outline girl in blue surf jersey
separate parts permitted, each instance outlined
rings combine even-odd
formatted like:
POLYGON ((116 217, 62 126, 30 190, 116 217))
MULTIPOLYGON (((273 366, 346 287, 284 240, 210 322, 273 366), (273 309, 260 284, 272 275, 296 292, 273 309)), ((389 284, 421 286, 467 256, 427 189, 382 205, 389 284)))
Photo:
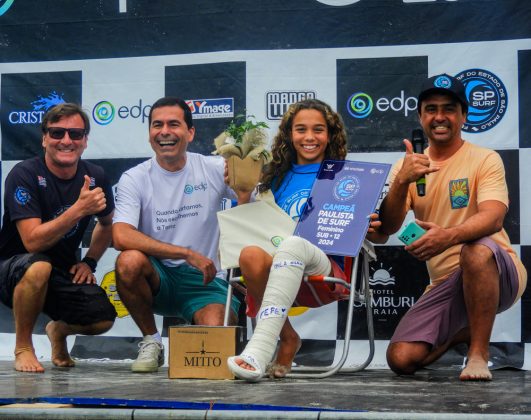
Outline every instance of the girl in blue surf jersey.
MULTIPOLYGON (((252 246, 244 248, 240 255, 240 268, 247 285, 248 316, 256 316, 257 324, 252 337, 242 354, 228 358, 229 369, 238 377, 250 381, 257 381, 266 374, 274 378, 284 377, 291 369, 292 362, 301 344, 300 338, 289 321, 287 315, 291 305, 316 306, 336 300, 346 291, 326 286, 319 291, 318 302, 308 291, 300 288, 304 275, 329 275, 345 278, 338 264, 311 243, 297 236, 292 236, 285 239, 272 256, 260 247, 252 246), (280 344, 275 361, 271 363, 276 347, 279 336, 280 344)), ((344 160, 347 153, 346 133, 341 117, 324 102, 314 99, 307 99, 291 105, 283 117, 272 147, 272 161, 265 169, 258 189, 261 194, 271 190, 277 204, 296 221, 301 215, 322 161, 326 159, 344 160)), ((380 222, 376 220, 377 215, 372 215, 368 234, 375 234, 380 222)))

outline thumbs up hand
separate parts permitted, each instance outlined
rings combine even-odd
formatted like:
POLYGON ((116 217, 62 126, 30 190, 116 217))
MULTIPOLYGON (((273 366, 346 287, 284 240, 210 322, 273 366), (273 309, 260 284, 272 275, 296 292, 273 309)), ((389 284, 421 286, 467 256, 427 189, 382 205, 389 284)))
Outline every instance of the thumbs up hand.
POLYGON ((91 180, 89 176, 85 175, 84 178, 84 183, 81 189, 79 197, 75 204, 78 206, 81 212, 84 216, 96 214, 100 212, 105 209, 106 204, 106 200, 105 195, 101 187, 93 188, 95 189, 90 190, 90 184, 91 180))

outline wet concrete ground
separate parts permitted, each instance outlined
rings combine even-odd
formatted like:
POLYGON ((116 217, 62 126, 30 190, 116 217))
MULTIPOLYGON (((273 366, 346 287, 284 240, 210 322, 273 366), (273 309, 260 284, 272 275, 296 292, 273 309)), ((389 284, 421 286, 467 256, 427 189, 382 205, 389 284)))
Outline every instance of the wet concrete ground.
POLYGON ((360 373, 336 375, 326 379, 287 379, 280 381, 265 380, 254 385, 237 380, 221 380, 167 379, 167 368, 162 368, 156 374, 132 374, 127 363, 97 363, 79 360, 76 367, 71 369, 53 367, 51 363, 44 363, 45 374, 29 374, 14 372, 11 361, 0 361, 0 404, 25 403, 69 403, 77 407, 121 407, 174 409, 273 410, 289 411, 294 410, 340 410, 388 413, 457 413, 480 414, 531 415, 531 372, 514 370, 497 370, 493 372, 494 380, 488 383, 476 382, 463 383, 458 380, 458 370, 424 370, 412 377, 400 377, 387 370, 367 370, 360 373))

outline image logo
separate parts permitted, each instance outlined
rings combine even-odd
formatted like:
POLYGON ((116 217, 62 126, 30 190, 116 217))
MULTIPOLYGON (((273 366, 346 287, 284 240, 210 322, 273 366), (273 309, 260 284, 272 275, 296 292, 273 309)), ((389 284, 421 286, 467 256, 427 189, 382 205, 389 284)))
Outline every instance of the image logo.
POLYGON ((465 179, 451 180, 449 183, 449 192, 451 204, 452 209, 458 209, 467 207, 469 200, 469 187, 468 180, 466 177, 465 179))
POLYGON ((190 194, 193 193, 194 189, 192 185, 188 184, 187 184, 184 189, 184 193, 186 194, 190 194))
POLYGON ((16 110, 9 113, 8 117, 10 124, 40 124, 43 116, 50 108, 58 104, 66 102, 63 98, 64 94, 59 95, 57 92, 53 91, 46 97, 39 95, 36 100, 31 102, 32 109, 22 110, 16 110))
POLYGON ((267 119, 272 120, 280 120, 290 105, 301 100, 308 99, 315 99, 317 94, 313 91, 268 91, 266 94, 266 101, 267 119))
POLYGON ((212 99, 195 99, 186 101, 191 110, 193 119, 229 118, 234 116, 234 98, 216 98, 212 99))
POLYGON ((507 91, 503 83, 499 77, 489 71, 481 69, 468 69, 454 76, 464 84, 465 88, 465 92, 469 105, 467 119, 463 127, 463 131, 470 133, 480 133, 489 130, 498 124, 506 113, 508 101, 507 91))
POLYGON ((354 197, 359 191, 360 187, 360 182, 358 177, 351 175, 349 175, 342 178, 335 184, 333 193, 335 198, 340 201, 346 201, 354 197))
POLYGON ((31 196, 29 192, 24 187, 18 186, 20 187, 17 187, 14 193, 14 197, 16 202, 22 206, 24 206, 31 200, 31 196))
POLYGON ((371 97, 367 94, 362 92, 357 92, 350 96, 347 102, 347 110, 351 116, 358 119, 362 119, 367 117, 371 113, 373 109, 373 101, 371 97))
POLYGON ((92 113, 93 118, 95 122, 101 125, 106 125, 110 123, 114 119, 115 115, 115 109, 112 103, 108 101, 99 101, 94 107, 92 113))
POLYGON ((0 2, 0 16, 1 16, 6 13, 14 2, 14 0, 3 0, 1 1, 0 2))

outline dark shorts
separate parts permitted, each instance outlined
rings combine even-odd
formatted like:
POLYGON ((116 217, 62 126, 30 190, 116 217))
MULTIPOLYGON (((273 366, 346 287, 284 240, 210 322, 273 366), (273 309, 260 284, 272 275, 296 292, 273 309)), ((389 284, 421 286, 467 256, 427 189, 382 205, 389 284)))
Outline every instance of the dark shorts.
MULTIPOLYGON (((43 310, 52 320, 60 320, 71 325, 89 325, 101 321, 114 321, 117 315, 113 306, 110 302, 105 291, 100 286, 93 284, 76 284, 72 282, 72 275, 66 271, 53 267, 48 284, 48 289, 43 310)), ((20 254, 5 260, 0 260, 0 300, 9 307, 13 308, 13 295, 15 288, 24 275, 27 269, 34 263, 40 261, 50 262, 49 258, 42 254, 20 254)))
MULTIPOLYGON (((157 314, 165 316, 180 316, 192 323, 194 313, 197 311, 210 304, 221 304, 225 305, 228 288, 228 282, 222 279, 216 278, 207 285, 203 285, 203 272, 185 264, 174 267, 165 266, 162 262, 150 256, 150 260, 158 274, 160 279, 160 288, 153 302, 153 311, 157 314)), ((240 303, 236 297, 233 297, 231 303, 231 309, 237 315, 240 303)))
MULTIPOLYGON (((423 295, 419 299, 402 318, 393 335, 390 342, 426 342, 437 348, 447 342, 461 330, 469 325, 464 299, 462 279, 462 270, 458 269, 440 284, 423 295)), ((483 238, 475 242, 487 246, 494 254, 500 276, 500 296, 498 308, 498 313, 505 311, 515 302, 519 287, 518 274, 512 258, 505 251, 489 238, 483 238)))

